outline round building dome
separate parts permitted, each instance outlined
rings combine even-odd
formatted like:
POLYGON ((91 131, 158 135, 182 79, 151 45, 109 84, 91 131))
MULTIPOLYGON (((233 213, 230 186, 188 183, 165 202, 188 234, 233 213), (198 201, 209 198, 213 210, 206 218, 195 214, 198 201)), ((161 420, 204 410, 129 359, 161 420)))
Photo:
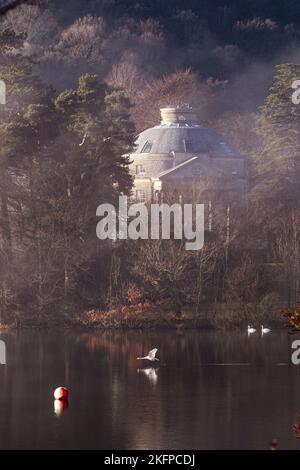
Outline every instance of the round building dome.
POLYGON ((131 155, 132 164, 131 170, 134 176, 134 191, 136 199, 140 201, 150 200, 157 191, 161 191, 166 186, 175 187, 179 184, 189 184, 193 181, 206 181, 210 179, 212 186, 221 175, 226 177, 223 181, 230 179, 235 190, 243 195, 245 191, 245 159, 218 134, 198 124, 195 111, 188 107, 161 108, 162 119, 161 123, 140 133, 136 141, 136 147, 131 155))
POLYGON ((165 108, 161 110, 162 118, 161 124, 146 130, 140 133, 136 141, 136 148, 134 153, 141 154, 155 154, 186 153, 212 153, 214 154, 227 156, 237 155, 236 151, 228 145, 220 135, 198 124, 197 125, 196 115, 192 108, 165 108))

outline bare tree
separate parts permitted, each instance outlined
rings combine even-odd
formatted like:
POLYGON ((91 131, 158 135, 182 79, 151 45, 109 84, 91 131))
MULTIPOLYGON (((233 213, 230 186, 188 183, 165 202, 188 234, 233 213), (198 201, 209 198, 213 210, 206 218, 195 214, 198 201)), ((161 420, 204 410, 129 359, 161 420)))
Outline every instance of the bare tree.
POLYGON ((107 31, 106 24, 103 18, 89 15, 78 19, 70 26, 61 32, 57 42, 53 47, 53 52, 54 56, 63 58, 67 61, 71 61, 75 59, 83 59, 92 64, 99 63, 104 60, 104 52, 107 42, 107 31))
POLYGON ((283 215, 276 224, 274 236, 274 247, 275 253, 280 261, 286 282, 288 301, 288 306, 295 306, 299 299, 300 267, 300 213, 299 209, 294 209, 283 215))
POLYGON ((146 85, 146 80, 141 71, 137 66, 132 63, 124 61, 114 64, 107 78, 108 84, 113 86, 124 89, 126 95, 130 98, 131 102, 137 104, 139 100, 143 99, 144 92, 144 88, 146 85))

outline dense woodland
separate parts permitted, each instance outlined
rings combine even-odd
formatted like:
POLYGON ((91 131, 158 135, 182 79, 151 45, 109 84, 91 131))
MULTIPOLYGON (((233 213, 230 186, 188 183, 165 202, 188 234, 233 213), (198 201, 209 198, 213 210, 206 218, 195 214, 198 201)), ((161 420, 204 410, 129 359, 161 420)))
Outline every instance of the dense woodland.
POLYGON ((300 78, 297 54, 300 36, 300 5, 293 1, 280 2, 268 1, 132 1, 102 0, 27 2, 7 12, 0 20, 0 77, 7 85, 7 104, 0 106, 0 321, 18 326, 68 321, 78 312, 146 303, 166 302, 178 315, 186 307, 197 315, 216 305, 222 306, 216 323, 238 324, 248 319, 277 318, 282 306, 294 306, 299 296, 300 204, 300 107, 292 103, 292 81, 300 78), (230 242, 226 241, 225 223, 214 223, 213 233, 207 236, 204 248, 198 252, 186 252, 177 242, 145 241, 109 243, 96 239, 96 207, 103 202, 116 202, 120 194, 131 194, 130 158, 122 156, 132 152, 135 136, 139 131, 158 122, 160 106, 186 104, 194 106, 202 123, 220 132, 241 152, 247 156, 249 188, 246 202, 235 201, 230 224, 230 242))

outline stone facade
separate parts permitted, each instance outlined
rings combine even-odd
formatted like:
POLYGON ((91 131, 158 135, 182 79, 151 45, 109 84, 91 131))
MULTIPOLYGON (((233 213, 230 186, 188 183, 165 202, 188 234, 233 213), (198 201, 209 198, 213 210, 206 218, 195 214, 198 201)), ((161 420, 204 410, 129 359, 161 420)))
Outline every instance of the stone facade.
POLYGON ((238 198, 243 198, 246 190, 246 175, 245 158, 227 144, 222 137, 210 130, 201 126, 197 121, 196 115, 192 108, 182 108, 178 107, 161 109, 162 120, 160 125, 153 127, 140 133, 136 142, 136 151, 129 156, 132 162, 131 169, 134 178, 133 199, 150 201, 157 197, 157 192, 163 191, 166 186, 190 185, 194 182, 209 181, 212 190, 223 190, 219 187, 212 188, 217 181, 223 181, 224 190, 234 192, 238 198))

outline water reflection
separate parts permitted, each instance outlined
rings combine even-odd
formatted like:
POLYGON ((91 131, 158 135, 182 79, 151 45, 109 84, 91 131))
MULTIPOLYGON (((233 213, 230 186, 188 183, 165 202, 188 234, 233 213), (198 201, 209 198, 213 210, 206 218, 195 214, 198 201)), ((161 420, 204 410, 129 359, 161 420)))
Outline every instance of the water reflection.
POLYGON ((151 368, 147 368, 137 369, 138 374, 139 373, 142 373, 148 378, 149 382, 153 384, 154 386, 157 382, 158 378, 158 373, 157 375, 158 368, 154 369, 156 368, 149 367, 151 368))
POLYGON ((54 400, 54 412, 57 417, 60 417, 64 412, 68 410, 69 404, 68 400, 61 400, 58 399, 54 400))
POLYGON ((9 352, 6 366, 0 366, 0 449, 73 449, 103 448, 111 449, 267 449, 272 439, 277 439, 279 448, 296 448, 296 440, 291 426, 300 407, 300 387, 299 368, 290 364, 291 343, 295 338, 284 332, 273 332, 263 337, 259 334, 248 337, 247 332, 199 331, 147 331, 81 333, 69 332, 6 332, 1 335, 9 352), (72 405, 65 414, 64 404, 52 404, 53 388, 61 382, 72 391, 72 405), (157 344, 161 361, 158 368, 145 364, 144 369, 136 359, 142 351, 148 351, 157 344), (64 416, 59 421, 55 416, 64 416))

